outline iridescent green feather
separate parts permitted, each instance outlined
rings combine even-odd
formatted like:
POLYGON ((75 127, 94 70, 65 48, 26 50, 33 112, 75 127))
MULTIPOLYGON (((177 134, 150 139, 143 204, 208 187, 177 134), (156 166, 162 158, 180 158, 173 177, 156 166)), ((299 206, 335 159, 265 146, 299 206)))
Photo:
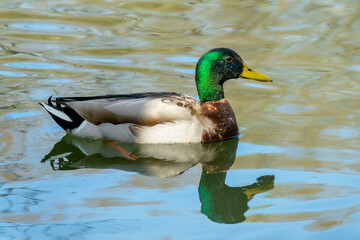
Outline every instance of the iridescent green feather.
POLYGON ((210 51, 201 58, 198 63, 196 69, 196 74, 195 78, 198 92, 199 96, 201 102, 212 101, 218 101, 224 98, 224 96, 222 84, 219 84, 218 78, 219 76, 211 71, 214 62, 222 57, 222 53, 218 51, 210 51))

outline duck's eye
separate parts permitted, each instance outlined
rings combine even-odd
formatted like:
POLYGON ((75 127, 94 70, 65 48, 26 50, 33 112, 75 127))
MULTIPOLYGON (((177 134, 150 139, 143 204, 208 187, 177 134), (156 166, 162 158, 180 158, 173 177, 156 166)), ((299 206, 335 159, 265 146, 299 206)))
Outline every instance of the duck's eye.
POLYGON ((248 67, 248 71, 251 72, 253 70, 249 68, 248 67))
POLYGON ((233 57, 229 56, 228 55, 225 59, 226 62, 231 63, 233 61, 233 57))

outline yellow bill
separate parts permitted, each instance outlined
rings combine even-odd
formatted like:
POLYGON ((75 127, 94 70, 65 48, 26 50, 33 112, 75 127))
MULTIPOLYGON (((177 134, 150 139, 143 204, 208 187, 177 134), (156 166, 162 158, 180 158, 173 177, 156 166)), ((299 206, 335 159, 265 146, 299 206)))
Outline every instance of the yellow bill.
POLYGON ((240 77, 249 79, 258 80, 256 81, 272 82, 272 79, 264 74, 257 72, 250 68, 245 64, 243 64, 244 66, 242 74, 241 73, 240 77))

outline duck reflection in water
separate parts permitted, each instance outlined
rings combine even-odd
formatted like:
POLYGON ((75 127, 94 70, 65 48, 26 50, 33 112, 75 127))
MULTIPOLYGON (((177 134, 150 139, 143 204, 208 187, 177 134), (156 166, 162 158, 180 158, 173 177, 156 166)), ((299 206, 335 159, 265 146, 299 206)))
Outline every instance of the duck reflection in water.
POLYGON ((220 223, 237 223, 242 222, 246 219, 244 215, 249 208, 248 203, 253 197, 254 195, 273 189, 274 185, 274 175, 267 175, 259 177, 255 183, 241 187, 231 187, 225 184, 227 172, 234 162, 236 157, 236 153, 238 145, 238 139, 220 143, 222 144, 217 147, 216 155, 209 161, 202 161, 202 173, 198 190, 201 203, 201 212, 207 216, 212 221, 220 223))
POLYGON ((244 215, 249 208, 248 203, 253 197, 255 194, 267 191, 274 187, 274 176, 270 175, 259 177, 255 183, 241 187, 230 187, 225 184, 226 172, 212 173, 208 173, 204 170, 203 170, 199 186, 199 195, 201 203, 201 212, 206 215, 212 221, 220 223, 238 223, 243 221, 246 219, 244 215))
POLYGON ((248 204, 255 194, 267 191, 274 187, 274 176, 265 176, 259 177, 255 183, 241 187, 231 187, 225 184, 227 171, 232 165, 236 158, 236 153, 239 139, 237 138, 226 141, 209 144, 178 144, 160 145, 121 143, 103 140, 98 140, 79 138, 69 135, 65 135, 62 140, 56 143, 54 147, 49 154, 44 157, 40 162, 49 162, 54 170, 70 170, 86 168, 92 168, 103 169, 107 168, 140 173, 142 175, 159 177, 163 178, 168 177, 174 177, 181 174, 197 164, 202 164, 202 172, 198 190, 201 203, 201 212, 207 216, 210 220, 220 223, 237 223, 245 220, 245 212, 249 209, 248 204))

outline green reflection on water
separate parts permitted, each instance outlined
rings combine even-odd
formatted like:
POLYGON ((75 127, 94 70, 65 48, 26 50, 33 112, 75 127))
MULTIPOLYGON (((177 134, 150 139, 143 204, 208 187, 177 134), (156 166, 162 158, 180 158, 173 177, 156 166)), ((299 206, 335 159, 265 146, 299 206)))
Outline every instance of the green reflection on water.
POLYGON ((246 219, 244 215, 249 208, 248 203, 257 193, 261 193, 269 190, 274 187, 274 176, 265 176, 259 177, 255 183, 241 187, 229 187, 225 182, 227 172, 213 173, 208 173, 203 170, 199 186, 199 194, 202 205, 201 212, 208 216, 209 219, 215 222, 222 223, 238 223, 243 221, 246 219))

